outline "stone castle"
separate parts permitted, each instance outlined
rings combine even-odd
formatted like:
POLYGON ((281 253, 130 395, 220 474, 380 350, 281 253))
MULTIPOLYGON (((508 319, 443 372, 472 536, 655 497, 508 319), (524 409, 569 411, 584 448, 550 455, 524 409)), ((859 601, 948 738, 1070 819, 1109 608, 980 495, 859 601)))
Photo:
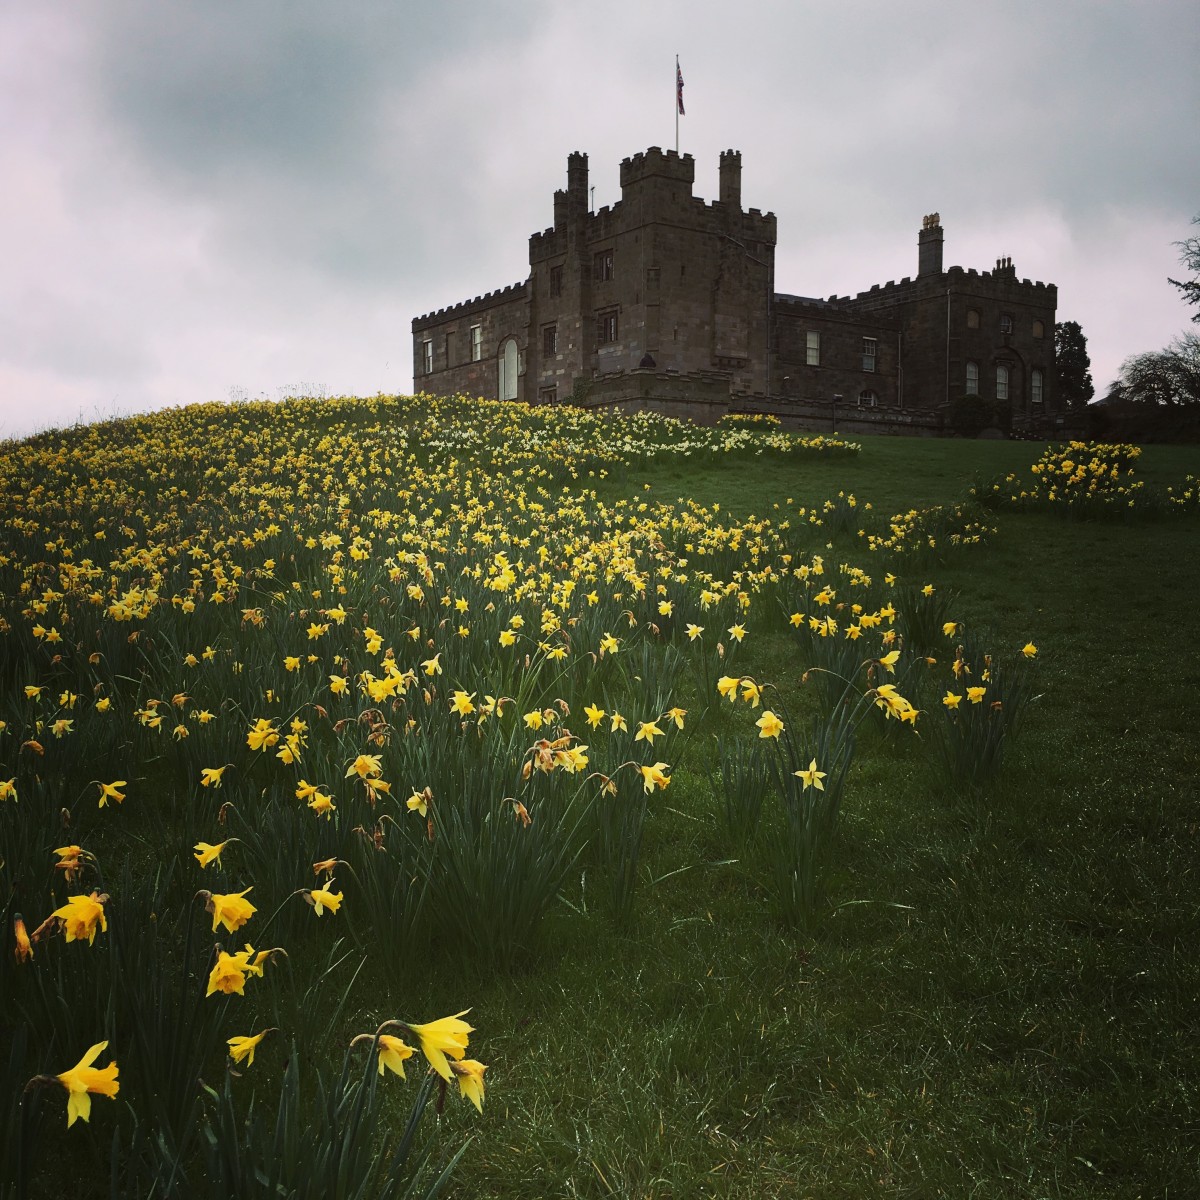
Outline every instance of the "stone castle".
POLYGON ((1052 392, 1056 286, 1018 278, 1010 258, 1001 258, 991 272, 943 266, 944 231, 937 213, 925 217, 918 234, 917 274, 851 296, 818 298, 776 292, 774 262, 778 227, 773 213, 742 208, 740 152, 721 153, 718 200, 709 203, 693 195, 694 158, 654 147, 621 162, 621 201, 594 212, 588 208, 588 156, 573 152, 567 162, 567 188, 554 194, 554 226, 529 238, 530 275, 525 281, 413 319, 414 390, 541 403, 569 402, 634 410, 650 408, 711 423, 726 411, 771 412, 791 427, 934 434, 942 431, 949 403, 970 393, 1011 406, 1013 429, 1043 431, 1061 414, 1052 392))

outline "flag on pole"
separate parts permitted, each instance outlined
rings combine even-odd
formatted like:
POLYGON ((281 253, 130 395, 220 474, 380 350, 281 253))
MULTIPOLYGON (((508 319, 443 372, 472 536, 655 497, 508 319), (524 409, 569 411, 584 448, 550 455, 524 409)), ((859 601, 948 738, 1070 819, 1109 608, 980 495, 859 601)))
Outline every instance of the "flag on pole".
POLYGON ((677 77, 676 81, 677 101, 677 110, 679 115, 684 115, 685 111, 683 97, 683 92, 684 82, 679 65, 679 61, 677 56, 677 77))

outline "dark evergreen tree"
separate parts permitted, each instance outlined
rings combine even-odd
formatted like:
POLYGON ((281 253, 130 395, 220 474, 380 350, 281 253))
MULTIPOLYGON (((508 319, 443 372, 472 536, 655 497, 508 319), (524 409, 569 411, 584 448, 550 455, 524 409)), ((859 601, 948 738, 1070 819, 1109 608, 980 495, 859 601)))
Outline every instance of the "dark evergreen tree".
POLYGON ((1090 360, 1087 350, 1087 340, 1077 321, 1055 323, 1055 394, 1060 404, 1064 403, 1072 409, 1081 409, 1093 398, 1095 389, 1090 371, 1090 360))
MULTIPOLYGON (((1200 276, 1200 236, 1194 236, 1175 244, 1181 248, 1180 259, 1184 266, 1196 276, 1200 276)), ((1168 280, 1183 293, 1186 303, 1197 310, 1192 317, 1193 322, 1200 323, 1200 278, 1181 281, 1173 279, 1168 280)), ((1200 215, 1192 219, 1194 224, 1200 224, 1200 215)))

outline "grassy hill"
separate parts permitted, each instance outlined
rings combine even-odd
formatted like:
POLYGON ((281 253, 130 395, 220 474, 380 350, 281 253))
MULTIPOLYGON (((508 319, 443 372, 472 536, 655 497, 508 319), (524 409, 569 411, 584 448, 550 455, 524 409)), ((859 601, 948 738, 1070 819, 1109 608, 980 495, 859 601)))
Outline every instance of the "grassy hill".
POLYGON ((10 939, 0 964, 0 1029, 11 1046, 0 1091, 0 1194, 277 1194, 380 1194, 402 1124, 425 1103, 426 1182, 469 1140, 446 1194, 464 1196, 1162 1196, 1187 1194, 1196 1175, 1196 743, 1188 661, 1199 578, 1195 448, 1071 449, 1032 472, 1045 447, 1027 443, 793 438, 761 426, 718 430, 478 402, 380 398, 194 407, 9 443, 0 466, 0 903, 10 939), (68 1070, 99 1042, 120 1073, 65 1135, 68 1070), (440 1058, 426 1022, 468 1009, 469 1043, 440 1058), (268 1030, 251 1063, 228 1041, 268 1030))

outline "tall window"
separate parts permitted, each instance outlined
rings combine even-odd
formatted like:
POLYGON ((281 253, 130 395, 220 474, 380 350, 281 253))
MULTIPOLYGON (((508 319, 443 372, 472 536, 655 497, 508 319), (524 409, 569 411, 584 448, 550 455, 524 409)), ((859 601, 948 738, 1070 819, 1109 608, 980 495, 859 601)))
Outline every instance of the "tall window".
POLYGON ((1032 336, 1037 339, 1040 339, 1044 337, 1044 323, 1040 320, 1034 320, 1032 324, 1032 336))
POLYGON ((554 356, 557 352, 557 328, 556 323, 543 327, 543 344, 542 348, 544 356, 554 356))
POLYGON ((997 364, 996 370, 995 391, 995 398, 998 400, 1009 400, 1010 368, 1004 364, 997 364))
POLYGON ((432 340, 424 340, 422 344, 422 357, 423 373, 428 374, 432 373, 433 367, 433 345, 432 340))
POLYGON ((966 324, 968 329, 976 329, 980 328, 980 315, 979 310, 972 308, 968 308, 966 315, 966 324))
POLYGON ((815 331, 808 331, 806 334, 806 364, 810 366, 820 366, 820 333, 815 331))
POLYGON ((864 372, 874 372, 876 368, 876 361, 877 339, 870 337, 864 337, 862 340, 862 368, 864 372))
POLYGON ((1044 374, 1041 368, 1034 368, 1031 373, 1031 402, 1034 407, 1039 407, 1043 405, 1044 401, 1044 374))
POLYGON ((614 279, 614 257, 612 248, 598 252, 594 255, 593 266, 593 279, 599 281, 605 281, 614 279))
POLYGON ((500 400, 513 400, 517 399, 518 353, 516 340, 508 337, 502 345, 498 357, 498 394, 500 400))
POLYGON ((550 267, 549 278, 549 294, 551 298, 555 298, 560 297, 562 293, 563 277, 563 265, 555 265, 550 267))
POLYGON ((966 386, 965 391, 967 395, 979 395, 979 366, 977 362, 969 361, 965 364, 966 370, 966 386))
POLYGON ((597 342, 602 345, 616 342, 618 334, 618 312, 614 309, 599 313, 597 319, 597 342))
POLYGON ((1003 334, 1012 334, 1014 326, 1013 317, 1011 314, 1001 314, 1000 319, 1000 332, 1003 334))
POLYGON ((476 362, 482 360, 482 329, 481 325, 472 325, 470 331, 471 361, 476 362))

